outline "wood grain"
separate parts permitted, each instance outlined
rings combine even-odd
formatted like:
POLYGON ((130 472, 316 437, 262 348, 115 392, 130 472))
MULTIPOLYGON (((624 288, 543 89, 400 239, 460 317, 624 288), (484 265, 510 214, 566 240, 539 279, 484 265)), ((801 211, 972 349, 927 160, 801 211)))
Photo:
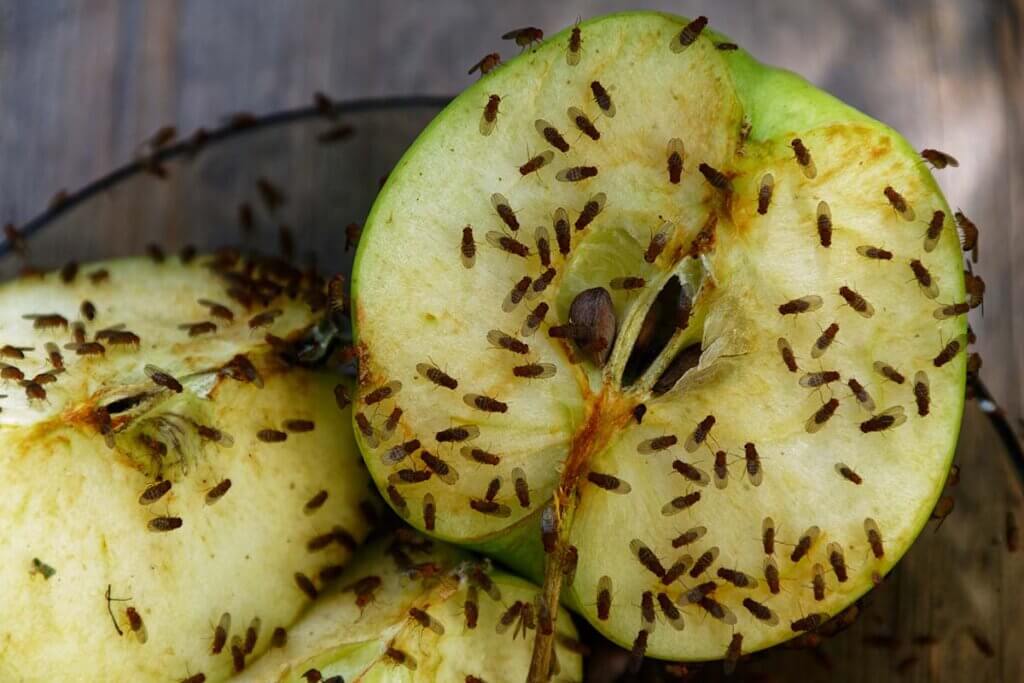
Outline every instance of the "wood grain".
MULTIPOLYGON (((509 28, 533 24, 552 33, 577 18, 629 6, 612 0, 516 3, 295 0, 287 3, 249 0, 160 2, 155 1, 0 2, 0 222, 23 223, 41 210, 58 188, 74 189, 133 157, 141 141, 163 124, 174 123, 183 131, 218 123, 226 113, 246 110, 259 113, 306 104, 315 89, 343 99, 416 93, 452 94, 472 81, 464 72, 483 54, 497 49, 510 57, 515 48, 497 37, 509 28)), ((791 68, 857 107, 901 130, 915 146, 941 148, 960 159, 960 168, 936 172, 953 205, 962 207, 982 228, 980 272, 988 283, 985 314, 971 313, 985 363, 982 376, 1019 430, 1024 400, 1024 319, 1017 312, 1024 298, 1024 278, 1017 264, 1024 251, 1024 0, 851 0, 847 2, 698 0, 686 3, 648 2, 645 6, 710 16, 712 23, 766 61, 791 68)), ((938 533, 925 533, 890 580, 870 595, 859 623, 824 645, 832 670, 799 651, 783 650, 750 659, 737 678, 765 675, 777 680, 1024 681, 1024 663, 1017 651, 1023 639, 1024 559, 1004 549, 1006 511, 1020 511, 1021 490, 1001 459, 999 441, 974 406, 965 420, 958 457, 964 480, 954 491, 958 509, 938 533), (899 638, 897 649, 872 648, 865 638, 881 633, 899 638), (988 656, 974 643, 978 633, 993 644, 995 656, 988 656), (914 645, 914 636, 939 637, 937 645, 914 645)), ((204 231, 183 223, 199 213, 233 230, 235 207, 191 191, 189 181, 213 182, 219 195, 237 197, 251 191, 252 174, 233 174, 202 154, 194 167, 157 192, 125 193, 81 219, 88 233, 46 237, 39 248, 58 257, 72 251, 81 258, 143 246, 152 234, 204 242, 204 231)), ((291 185, 287 220, 300 227, 326 219, 337 225, 360 220, 386 163, 363 170, 363 186, 342 188, 326 215, 305 208, 324 169, 281 159, 259 170, 291 185)), ((395 156, 411 134, 399 120, 360 131, 336 171, 343 176, 370 159, 395 156)), ((288 139, 260 141, 266 160, 288 139)), ((718 668, 698 671, 697 680, 716 680, 718 668)), ((344 238, 333 234, 326 244, 338 250, 344 238)), ((661 679, 652 665, 648 680, 661 679)))

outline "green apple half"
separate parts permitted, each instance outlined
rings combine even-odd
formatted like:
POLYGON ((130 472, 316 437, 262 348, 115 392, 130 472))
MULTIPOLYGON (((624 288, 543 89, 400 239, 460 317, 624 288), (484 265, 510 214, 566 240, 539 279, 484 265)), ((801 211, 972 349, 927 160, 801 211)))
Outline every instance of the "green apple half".
POLYGON ((221 681, 267 648, 274 628, 291 626, 368 531, 369 481, 352 441, 350 409, 336 403, 337 376, 284 363, 278 354, 305 335, 321 314, 306 304, 323 302, 322 284, 280 264, 222 256, 189 261, 134 259, 96 263, 0 286, 0 483, 0 680, 168 681, 204 673, 206 681, 221 681), (236 658, 231 650, 252 626, 256 636, 236 658), (229 625, 219 646, 216 631, 226 613, 229 625))
POLYGON ((870 589, 906 551, 929 517, 953 456, 964 401, 966 320, 961 255, 949 207, 918 155, 900 135, 789 73, 760 64, 697 23, 662 13, 626 13, 581 23, 581 51, 572 52, 567 30, 470 86, 436 118, 392 172, 365 225, 352 283, 360 365, 355 431, 372 477, 408 522, 446 540, 476 547, 536 578, 544 575, 547 596, 563 600, 612 640, 660 658, 698 661, 758 650, 814 627, 870 589), (437 508, 436 521, 427 525, 421 507, 428 494, 437 508), (393 430, 383 426, 401 408, 393 430))
POLYGON ((582 681, 582 663, 573 623, 563 608, 554 622, 542 619, 534 603, 540 595, 538 586, 490 566, 490 562, 403 529, 360 550, 342 577, 288 633, 287 642, 269 652, 233 681, 260 683, 303 683, 311 680, 409 683, 442 681, 495 683, 524 680, 530 664, 533 632, 549 627, 557 641, 554 681, 582 681))

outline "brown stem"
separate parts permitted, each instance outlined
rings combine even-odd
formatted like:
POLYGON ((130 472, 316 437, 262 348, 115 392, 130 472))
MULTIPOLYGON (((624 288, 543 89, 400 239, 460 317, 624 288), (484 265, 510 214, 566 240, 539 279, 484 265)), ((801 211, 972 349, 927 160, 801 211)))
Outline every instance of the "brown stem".
MULTIPOLYGON (((591 456, 604 448, 623 425, 631 419, 633 404, 603 390, 588 402, 587 415, 573 436, 569 454, 564 464, 560 481, 553 498, 556 538, 554 550, 546 556, 544 581, 542 596, 553 619, 557 617, 565 570, 564 561, 577 502, 579 484, 586 481, 585 475, 591 456)), ((550 678, 555 638, 554 632, 546 635, 539 629, 535 640, 527 683, 545 683, 550 678)))
MULTIPOLYGON (((554 498, 557 540, 553 551, 546 556, 544 582, 542 589, 542 597, 553 619, 557 617, 564 576, 564 560, 568 539, 568 531, 571 527, 571 521, 566 518, 571 516, 572 509, 567 510, 568 501, 575 499, 575 486, 573 482, 573 491, 567 491, 560 485, 554 498)), ((538 629, 535 639, 527 683, 544 683, 550 679, 556 629, 549 634, 545 634, 542 629, 538 629)))

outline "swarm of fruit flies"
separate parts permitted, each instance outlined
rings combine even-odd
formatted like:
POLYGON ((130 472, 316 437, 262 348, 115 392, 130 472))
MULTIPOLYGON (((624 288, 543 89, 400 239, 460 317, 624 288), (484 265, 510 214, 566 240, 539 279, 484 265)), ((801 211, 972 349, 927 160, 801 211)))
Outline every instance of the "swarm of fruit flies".
MULTIPOLYGON (((480 324, 455 312, 459 355, 483 354, 473 367, 425 341, 396 353, 371 332, 366 335, 368 371, 356 399, 356 422, 368 463, 390 503, 409 523, 447 535, 454 531, 438 510, 459 507, 484 536, 532 519, 543 548, 545 606, 549 612, 568 584, 582 612, 641 661, 650 648, 661 658, 679 655, 660 625, 679 631, 703 619, 718 623, 714 646, 730 672, 748 651, 796 634, 818 634, 844 598, 837 585, 882 575, 891 568, 886 542, 908 543, 880 514, 856 519, 856 539, 815 519, 763 520, 758 567, 740 562, 746 552, 703 517, 726 497, 737 502, 777 486, 791 458, 769 434, 739 434, 734 412, 707 399, 728 374, 756 357, 765 366, 747 377, 746 395, 778 386, 803 398, 797 407, 782 399, 765 408, 799 442, 828 444, 844 433, 852 452, 829 454, 820 485, 863 501, 880 479, 860 450, 908 443, 906 423, 945 415, 951 377, 962 369, 970 338, 959 331, 966 314, 983 303, 984 283, 967 264, 965 298, 948 271, 950 233, 958 232, 966 254, 977 250, 977 228, 961 211, 951 211, 916 179, 923 162, 938 170, 959 165, 950 154, 928 148, 915 160, 891 156, 907 168, 862 189, 861 213, 902 233, 852 241, 862 228, 834 181, 838 148, 816 130, 779 135, 737 115, 727 156, 708 155, 701 137, 650 125, 640 136, 629 129, 653 109, 637 110, 637 96, 657 97, 611 65, 619 50, 636 66, 651 54, 668 64, 728 63, 739 47, 710 34, 706 17, 660 24, 653 16, 649 32, 663 41, 657 46, 615 47, 601 24, 577 24, 531 51, 530 61, 547 65, 564 96, 502 91, 520 61, 465 94, 476 128, 459 133, 457 116, 444 121, 448 134, 475 139, 474 160, 494 165, 499 178, 466 179, 465 193, 482 195, 470 219, 442 197, 417 197, 422 215, 451 213, 451 236, 437 224, 437 242, 417 247, 429 253, 435 268, 447 258, 496 323, 480 324), (670 483, 653 509, 673 530, 625 525, 631 569, 594 570, 593 549, 571 542, 578 501, 646 500, 653 484, 614 465, 629 452, 670 483), (544 481, 497 429, 543 419, 524 398, 578 381, 585 406, 555 463, 557 482, 544 481), (792 283, 761 282, 734 296, 723 255, 736 248, 738 231, 770 253, 782 225, 812 253, 792 283), (948 323, 938 341, 922 341, 912 358, 905 346, 881 344, 862 359, 862 340, 891 327, 920 322, 895 311, 867 272, 883 280, 902 281, 906 308, 948 323), (701 217, 656 214, 642 239, 620 224, 642 221, 628 187, 638 176, 623 174, 612 151, 620 142, 654 196, 677 197, 676 190, 700 194, 701 217), (719 315, 732 330, 748 315, 772 329, 767 357, 756 340, 729 348, 719 315), (632 246, 601 253, 607 235, 629 231, 632 246), (589 278, 581 263, 606 257, 608 274, 589 278), (505 152, 505 139, 526 135, 531 150, 505 152), (399 410, 402 437, 381 438, 395 430, 382 418, 399 410), (681 414, 666 422, 663 407, 674 401, 681 414), (412 386, 381 399, 382 387, 412 386), (702 406, 694 416, 684 408, 691 401, 702 406), (848 281, 838 264, 851 262, 848 281), (727 309, 730 296, 745 300, 727 309)), ((410 234, 383 245, 410 215, 400 183, 378 201, 393 218, 362 255, 400 254, 410 274, 419 268, 410 234)), ((400 322, 402 313, 366 294, 362 303, 368 329, 400 322)), ((509 602, 501 620, 514 633, 540 615, 537 604, 509 602)), ((538 632, 530 681, 544 680, 552 639, 538 632)), ((502 36, 529 50, 544 34, 519 28, 502 36)), ((416 151, 405 168, 431 173, 416 151)), ((935 510, 940 518, 953 508, 945 502, 935 510)), ((844 139, 861 144, 852 128, 844 139)))

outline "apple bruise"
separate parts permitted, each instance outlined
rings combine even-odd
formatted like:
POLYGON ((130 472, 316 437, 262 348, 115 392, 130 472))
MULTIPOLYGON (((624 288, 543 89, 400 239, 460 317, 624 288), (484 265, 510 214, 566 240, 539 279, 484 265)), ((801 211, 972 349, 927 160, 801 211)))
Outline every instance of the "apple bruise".
MULTIPOLYGON (((375 384, 360 383, 362 396, 389 381, 415 381, 397 372, 403 352, 436 359, 459 385, 450 398, 442 388, 403 399, 402 438, 431 453, 442 447, 420 428, 460 399, 480 411, 451 410, 449 419, 479 432, 462 450, 502 457, 459 464, 458 487, 421 483, 394 492, 410 504, 398 510, 417 525, 415 501, 426 491, 453 515, 501 515, 493 529, 507 529, 538 516, 546 554, 544 592, 550 606, 558 602, 567 565, 575 569, 568 600, 608 636, 665 658, 737 657, 735 631, 748 652, 816 628, 884 575, 908 544, 917 522, 900 519, 889 534, 879 506, 885 490, 851 493, 842 487, 902 486, 927 502, 948 463, 912 450, 924 427, 903 427, 909 418, 924 420, 909 384, 917 371, 942 380, 941 419, 956 423, 964 318, 950 315, 941 341, 881 343, 934 330, 932 310, 964 296, 960 272, 930 252, 912 214, 951 213, 931 182, 889 132, 856 120, 794 132, 776 120, 764 127, 742 118, 711 40, 695 36, 675 58, 685 72, 710 64, 690 88, 722 99, 676 115, 701 121, 710 131, 672 130, 661 139, 618 128, 638 99, 615 66, 616 57, 634 64, 669 46, 685 24, 650 16, 625 29, 648 46, 605 50, 588 72, 564 74, 581 94, 596 76, 618 105, 614 119, 582 96, 538 95, 523 119, 548 121, 570 140, 569 152, 546 150, 537 135, 531 156, 469 145, 489 163, 510 164, 517 183, 503 177, 473 183, 445 201, 418 185, 390 189, 430 198, 407 215, 385 192, 380 203, 388 221, 436 220, 429 203, 479 205, 500 191, 522 226, 516 231, 480 211, 436 221, 438 249, 405 233, 410 242, 377 246, 372 230, 363 248, 381 265, 403 268, 402 277, 416 278, 420 264, 401 255, 413 244, 456 282, 435 282, 473 312, 444 321, 430 297, 411 294, 407 303, 441 325, 397 342, 370 294, 386 287, 388 273, 360 273, 356 322, 375 384), (507 433, 517 412, 550 406, 541 396, 565 390, 565 381, 581 396, 562 446, 529 440, 542 421, 526 421, 521 436, 507 433), (543 293, 507 314, 474 363, 429 341, 442 334, 469 359, 478 357, 464 339, 495 318, 511 287, 523 277, 537 279, 550 266, 557 272, 543 293), (587 329, 572 314, 574 303, 598 287, 611 299, 618 330, 613 340, 587 329), (529 505, 517 504, 509 473, 524 460, 502 451, 501 438, 526 440, 532 463, 529 505), (558 374, 528 391, 499 376, 502 366, 527 360, 553 362, 558 374), (906 452, 928 472, 917 480, 869 456, 878 450, 906 452), (530 339, 516 335, 521 319, 541 301, 551 302, 551 312, 530 339), (467 228, 488 236, 472 265, 458 263, 467 228), (653 312, 660 293, 672 285, 687 297, 675 297, 675 319, 653 312), (611 582, 618 592, 608 620, 596 613, 600 586, 611 582), (816 442, 831 447, 849 438, 853 457, 811 456, 816 442), (580 230, 566 230, 598 195, 602 209, 580 230), (762 528, 770 514, 786 520, 768 551, 762 528), (542 222, 550 239, 550 256, 532 240, 528 226, 542 222), (651 315, 667 340, 659 350, 645 347, 651 315), (653 620, 644 614, 641 596, 649 592, 664 604, 653 620), (672 632, 690 623, 702 623, 703 638, 682 640, 672 632), (872 366, 886 361, 899 365, 905 384, 872 366), (838 515, 829 497, 848 496, 854 509, 838 515), (608 475, 628 485, 629 494, 612 498, 608 475), (483 409, 478 396, 502 402, 500 412, 483 409), (625 371, 637 354, 653 357, 629 374, 625 371), (536 461, 547 458, 552 476, 537 475, 536 461), (490 387, 467 402, 464 386, 490 387), (645 202, 629 196, 641 177, 645 202), (931 268, 926 279, 910 263, 919 260, 931 268), (684 157, 677 185, 672 154, 684 157), (617 565, 605 566, 599 558, 615 553, 617 565), (669 543, 699 528, 685 544, 669 543), (558 107, 575 106, 566 122, 558 107), (805 499, 789 505, 795 488, 805 499)), ((438 526, 441 536, 480 542, 482 525, 451 520, 438 526)), ((545 679, 551 640, 538 635, 531 680, 545 679)), ((599 22, 581 27, 583 38, 605 46, 619 38, 599 22)), ((493 137, 515 135, 511 100, 493 137)), ((664 130, 657 106, 646 100, 647 130, 664 130)), ((377 457, 389 445, 369 450, 371 473, 380 481, 377 457)), ((926 504, 907 503, 905 515, 919 517, 926 504)), ((956 248, 952 233, 941 244, 944 258, 956 248)), ((413 450, 402 465, 424 469, 413 450)), ((466 107, 485 83, 461 97, 466 107)), ((416 151, 401 164, 416 165, 416 151)))

